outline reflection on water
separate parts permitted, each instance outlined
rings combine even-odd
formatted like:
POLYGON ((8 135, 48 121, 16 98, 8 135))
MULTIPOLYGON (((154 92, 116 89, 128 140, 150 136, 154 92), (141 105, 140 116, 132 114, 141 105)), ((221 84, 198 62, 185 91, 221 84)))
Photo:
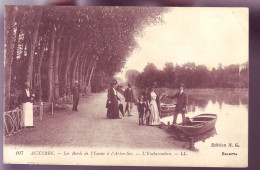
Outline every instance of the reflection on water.
MULTIPOLYGON (((243 144, 243 146, 247 147, 247 141, 248 133, 247 135, 248 125, 248 91, 246 90, 243 91, 227 90, 218 91, 216 90, 209 92, 203 90, 199 91, 198 90, 194 93, 193 91, 186 91, 187 96, 188 100, 187 111, 186 117, 193 117, 200 114, 205 113, 213 113, 218 115, 218 119, 216 123, 216 130, 218 134, 212 138, 210 138, 204 143, 199 140, 195 145, 200 151, 207 148, 207 150, 211 143, 222 143, 239 142, 243 144)), ((168 124, 168 122, 172 123, 173 116, 168 116, 161 119, 162 123, 168 124)), ((162 97, 162 103, 175 103, 175 100, 169 100, 162 97)), ((181 116, 179 113, 177 120, 177 123, 182 123, 181 116)))
MULTIPOLYGON (((217 107, 221 109, 223 105, 229 105, 238 106, 242 105, 247 107, 248 105, 248 90, 238 91, 233 90, 235 89, 231 89, 227 90, 207 90, 209 91, 201 90, 196 90, 194 93, 191 89, 186 92, 187 96, 187 103, 188 101, 187 108, 188 112, 205 111, 210 107, 211 103, 214 105, 215 109, 218 109, 215 107, 217 107)), ((176 103, 176 101, 174 100, 170 100, 163 97, 161 100, 162 103, 166 103, 167 104, 172 103, 176 103)))
MULTIPOLYGON (((206 140, 207 139, 211 137, 215 137, 213 136, 217 135, 217 133, 216 128, 214 128, 210 130, 205 132, 202 134, 201 134, 194 136, 194 142, 205 142, 206 140)), ((180 141, 186 142, 190 142, 190 141, 189 137, 185 135, 179 131, 180 132, 176 132, 179 130, 175 129, 174 132, 175 132, 173 136, 174 139, 180 141)))

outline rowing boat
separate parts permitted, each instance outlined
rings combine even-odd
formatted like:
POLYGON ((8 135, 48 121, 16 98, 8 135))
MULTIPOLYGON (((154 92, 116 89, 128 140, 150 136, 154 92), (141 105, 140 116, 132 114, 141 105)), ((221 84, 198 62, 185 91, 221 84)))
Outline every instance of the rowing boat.
POLYGON ((185 125, 179 124, 175 124, 172 126, 181 131, 185 134, 189 136, 195 136, 199 134, 201 134, 214 128, 215 128, 216 121, 217 119, 217 115, 215 114, 201 114, 192 118, 188 119, 189 120, 185 125))

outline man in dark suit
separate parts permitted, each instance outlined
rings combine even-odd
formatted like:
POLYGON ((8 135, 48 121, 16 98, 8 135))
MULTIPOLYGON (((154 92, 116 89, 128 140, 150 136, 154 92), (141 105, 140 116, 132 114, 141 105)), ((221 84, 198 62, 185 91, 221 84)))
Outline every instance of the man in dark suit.
POLYGON ((33 102, 33 98, 36 96, 33 94, 31 87, 30 89, 30 84, 27 80, 25 83, 25 87, 22 92, 22 99, 21 97, 22 103, 30 102, 33 102))
POLYGON ((184 85, 182 84, 180 84, 179 88, 179 92, 172 96, 167 96, 166 94, 166 97, 170 99, 174 99, 177 98, 177 104, 175 110, 174 118, 173 120, 173 124, 176 124, 177 117, 180 112, 182 115, 182 122, 184 126, 185 122, 185 114, 187 111, 186 112, 187 99, 186 94, 182 91, 184 91, 184 85))
POLYGON ((132 116, 131 113, 132 107, 133 109, 133 104, 135 101, 134 95, 133 92, 131 83, 128 83, 128 88, 124 91, 124 95, 126 103, 126 107, 128 114, 128 116, 132 116))
POLYGON ((79 88, 78 81, 75 81, 74 85, 72 89, 73 101, 73 106, 72 111, 78 111, 77 107, 79 102, 79 88))

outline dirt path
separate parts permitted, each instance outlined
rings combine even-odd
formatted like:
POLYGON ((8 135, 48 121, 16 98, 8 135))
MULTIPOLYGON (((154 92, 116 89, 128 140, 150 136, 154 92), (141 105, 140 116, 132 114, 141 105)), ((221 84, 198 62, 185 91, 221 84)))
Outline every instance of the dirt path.
MULTIPOLYGON (((132 112, 133 116, 131 117, 120 115, 122 119, 106 119, 106 112, 105 104, 106 98, 106 92, 101 92, 103 93, 92 94, 86 97, 80 99, 79 112, 73 112, 69 110, 63 110, 55 111, 54 115, 44 114, 43 121, 40 121, 38 116, 34 119, 34 128, 27 128, 16 134, 10 137, 5 137, 5 144, 15 145, 38 146, 67 146, 104 147, 113 147, 136 148, 178 148, 182 147, 182 143, 174 141, 172 137, 163 130, 152 126, 138 126, 138 114, 135 106, 132 112)), ((123 96, 119 96, 123 100, 123 96)))

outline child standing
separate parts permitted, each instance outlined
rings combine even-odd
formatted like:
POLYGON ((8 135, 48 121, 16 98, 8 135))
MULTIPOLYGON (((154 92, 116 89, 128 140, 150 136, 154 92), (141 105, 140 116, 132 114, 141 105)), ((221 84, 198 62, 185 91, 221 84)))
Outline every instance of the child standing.
POLYGON ((144 125, 143 118, 145 110, 145 104, 143 100, 143 96, 140 96, 138 99, 138 104, 137 105, 139 117, 139 125, 144 125))

